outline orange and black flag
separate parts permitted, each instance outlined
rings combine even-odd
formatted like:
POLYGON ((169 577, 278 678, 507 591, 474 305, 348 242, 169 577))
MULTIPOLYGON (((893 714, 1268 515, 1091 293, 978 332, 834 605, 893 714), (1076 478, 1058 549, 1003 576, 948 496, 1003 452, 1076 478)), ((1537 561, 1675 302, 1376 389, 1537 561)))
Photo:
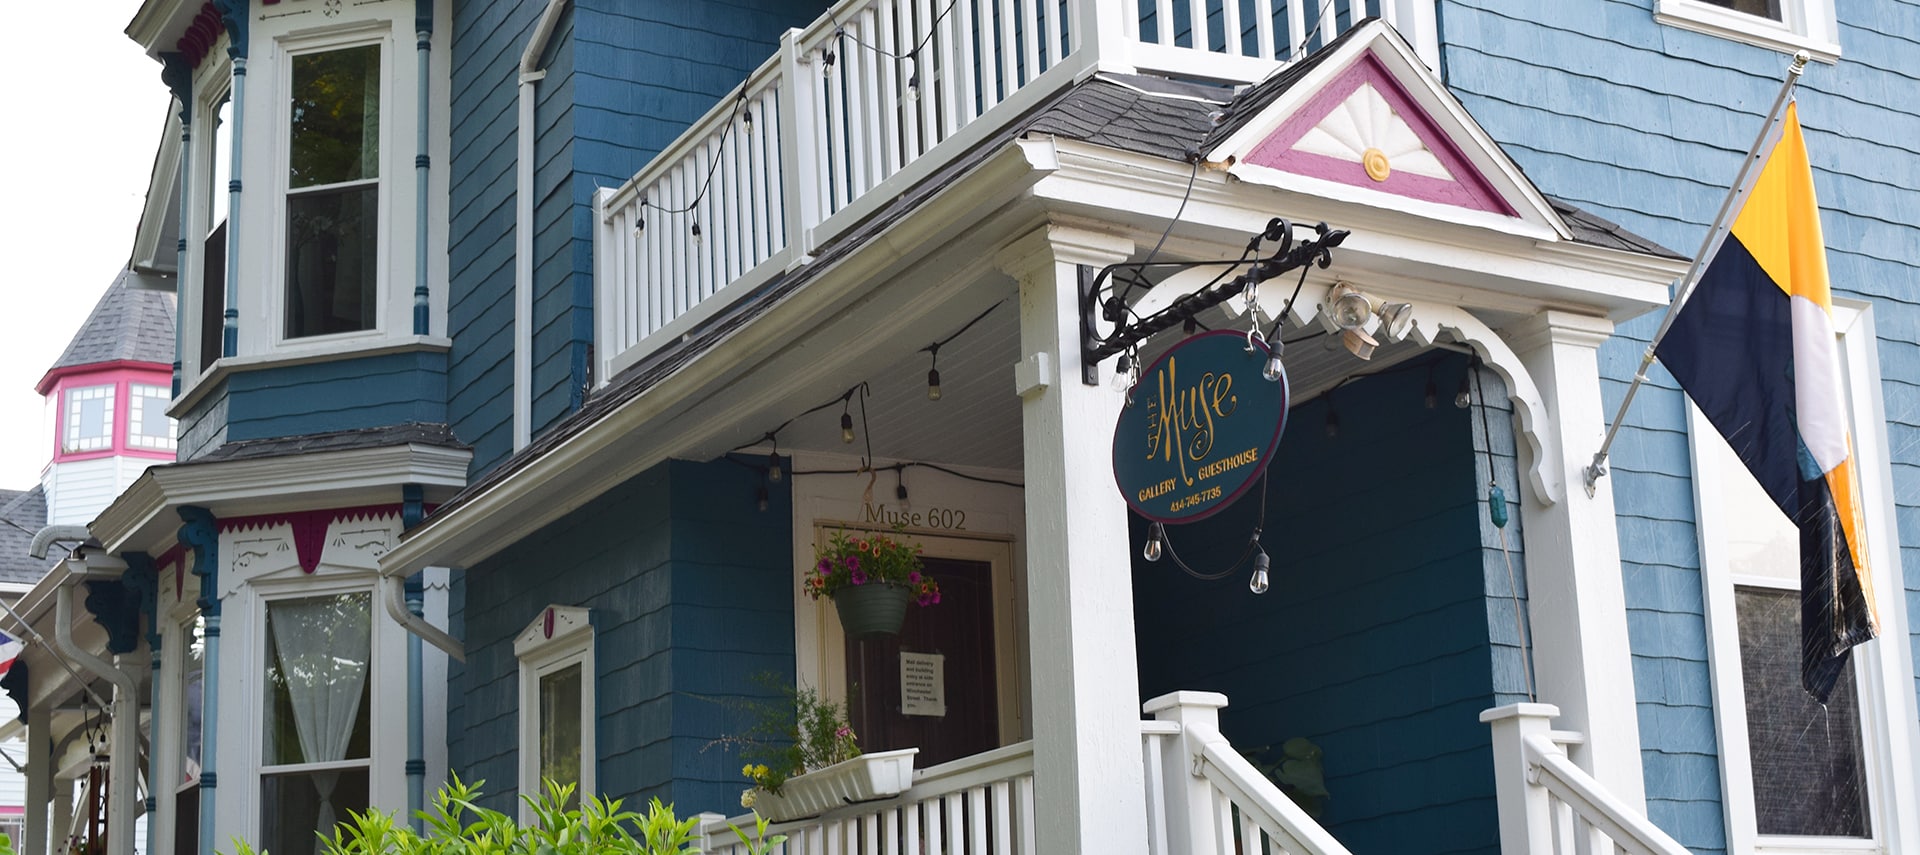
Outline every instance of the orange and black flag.
POLYGON ((1730 229, 1706 254, 1710 260, 1656 353, 1775 503, 1800 531, 1803 688, 1824 704, 1847 663, 1852 646, 1875 637, 1876 620, 1843 393, 1839 350, 1833 325, 1825 249, 1809 163, 1795 105, 1790 103, 1755 183, 1734 214, 1730 229))

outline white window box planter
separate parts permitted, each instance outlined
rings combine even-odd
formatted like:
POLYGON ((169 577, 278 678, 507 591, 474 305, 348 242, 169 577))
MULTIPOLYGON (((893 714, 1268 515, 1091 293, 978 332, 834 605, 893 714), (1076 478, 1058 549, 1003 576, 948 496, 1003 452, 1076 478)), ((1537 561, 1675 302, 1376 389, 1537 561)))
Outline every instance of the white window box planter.
POLYGON ((815 816, 843 805, 890 797, 905 791, 912 785, 914 756, 918 748, 867 754, 791 778, 784 783, 779 794, 763 791, 756 793, 753 809, 776 823, 815 816))

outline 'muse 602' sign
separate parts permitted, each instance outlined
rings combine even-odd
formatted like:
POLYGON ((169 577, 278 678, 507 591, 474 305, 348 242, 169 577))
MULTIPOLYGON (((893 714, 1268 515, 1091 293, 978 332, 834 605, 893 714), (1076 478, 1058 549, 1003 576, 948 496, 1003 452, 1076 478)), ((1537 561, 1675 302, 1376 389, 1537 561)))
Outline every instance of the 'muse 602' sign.
POLYGON ((1113 443, 1113 463, 1117 485, 1130 507, 1148 520, 1166 523, 1190 522, 1208 517, 1231 504, 1261 477, 1284 431, 1289 395, 1283 371, 1275 381, 1262 376, 1268 353, 1265 345, 1241 332, 1222 330, 1199 334, 1177 344, 1143 373, 1116 425, 1113 443))

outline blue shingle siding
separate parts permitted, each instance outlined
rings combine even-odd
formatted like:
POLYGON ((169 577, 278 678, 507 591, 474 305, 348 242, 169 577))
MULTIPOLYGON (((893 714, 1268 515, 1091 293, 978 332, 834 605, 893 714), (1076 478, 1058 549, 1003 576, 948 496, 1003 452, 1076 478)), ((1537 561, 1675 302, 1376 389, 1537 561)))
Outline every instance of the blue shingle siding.
MULTIPOLYGON (((1696 249, 1783 75, 1786 59, 1780 54, 1655 23, 1651 0, 1557 4, 1548 15, 1524 0, 1448 0, 1442 4, 1445 77, 1456 95, 1540 187, 1685 253, 1696 249)), ((1920 241, 1920 160, 1909 142, 1920 130, 1920 103, 1907 96, 1920 79, 1920 6, 1910 2, 1862 3, 1838 2, 1843 60, 1837 65, 1812 64, 1798 88, 1802 119, 1822 201, 1832 283, 1839 295, 1873 300, 1889 433, 1898 437, 1920 422, 1920 352, 1910 345, 1920 331, 1912 290, 1920 241)), ((1668 373, 1656 367, 1620 431, 1612 463, 1650 816, 1696 852, 1722 852, 1726 846, 1708 676, 1683 399, 1668 373)), ((1626 322, 1602 350, 1603 394, 1610 412, 1617 404, 1658 318, 1626 322)), ((1920 448, 1895 441, 1891 460, 1902 544, 1920 543, 1912 526, 1920 448)), ((1920 551, 1901 547, 1909 602, 1920 600, 1920 551)))
POLYGON ((225 442, 291 436, 410 423, 442 423, 446 422, 447 359, 444 353, 410 352, 315 363, 262 367, 233 372, 179 418, 179 460, 187 461, 208 453, 225 442))
MULTIPOLYGON (((1358 855, 1498 851, 1489 732, 1476 718, 1484 708, 1525 698, 1505 566, 1482 503, 1487 466, 1478 412, 1451 406, 1467 362, 1449 354, 1434 362, 1438 407, 1424 409, 1425 363, 1414 363, 1295 407, 1271 470, 1263 540, 1273 557, 1273 588, 1263 596, 1249 594, 1245 567, 1217 582, 1185 577, 1170 561, 1134 563, 1134 592, 1143 696, 1183 689, 1222 691, 1231 702, 1222 713, 1222 729, 1236 746, 1251 748, 1305 735, 1323 747, 1330 798, 1323 822, 1358 855), (1338 436, 1324 432, 1329 405, 1341 415, 1338 436)), ((1253 521, 1256 503, 1246 500, 1210 520, 1168 529, 1180 556, 1201 572, 1222 570, 1238 556, 1253 521)), ((1489 412, 1495 476, 1514 491, 1513 438, 1507 411, 1489 412)), ((1498 407, 1507 407, 1497 376, 1482 385, 1498 407)), ((1147 528, 1136 518, 1132 542, 1143 543, 1147 528)))
POLYGON ((510 805, 517 785, 518 666, 512 652, 512 638, 550 604, 589 607, 596 633, 597 768, 601 792, 633 802, 655 796, 676 803, 682 816, 701 810, 736 810, 740 786, 737 752, 708 744, 720 737, 745 730, 736 699, 765 693, 752 679, 757 673, 793 674, 791 507, 785 489, 772 489, 767 512, 754 509, 759 472, 722 461, 704 464, 674 461, 635 478, 464 574, 458 581, 456 622, 463 630, 470 661, 450 675, 450 753, 453 769, 465 779, 488 778, 489 805, 510 805))

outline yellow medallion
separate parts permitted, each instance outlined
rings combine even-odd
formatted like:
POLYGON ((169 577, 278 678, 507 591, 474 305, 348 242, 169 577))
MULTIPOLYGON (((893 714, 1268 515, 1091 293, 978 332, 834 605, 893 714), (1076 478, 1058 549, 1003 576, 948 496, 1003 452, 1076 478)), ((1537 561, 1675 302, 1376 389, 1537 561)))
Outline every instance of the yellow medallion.
POLYGON ((1368 177, 1377 182, 1383 182, 1391 175, 1391 165, 1386 155, 1379 148, 1368 148, 1363 154, 1363 165, 1368 177))

